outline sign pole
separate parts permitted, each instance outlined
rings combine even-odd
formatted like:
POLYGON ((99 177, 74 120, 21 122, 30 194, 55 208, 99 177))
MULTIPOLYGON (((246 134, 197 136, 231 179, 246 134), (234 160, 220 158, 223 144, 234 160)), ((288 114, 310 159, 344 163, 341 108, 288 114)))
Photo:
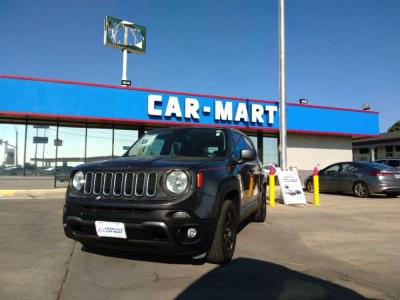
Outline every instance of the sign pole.
POLYGON ((125 48, 123 51, 123 67, 122 78, 122 82, 126 82, 127 80, 127 68, 128 56, 128 52, 125 48))
POLYGON ((280 154, 280 166, 282 170, 287 170, 287 139, 286 116, 286 94, 285 71, 285 0, 279 0, 279 91, 280 97, 279 101, 280 123, 280 144, 279 148, 280 154))
MULTIPOLYGON (((128 53, 127 49, 123 49, 123 64, 122 81, 122 85, 126 86, 127 78, 127 67, 128 57, 128 53)), ((124 44, 126 45, 128 42, 128 27, 125 27, 124 30, 124 44)))

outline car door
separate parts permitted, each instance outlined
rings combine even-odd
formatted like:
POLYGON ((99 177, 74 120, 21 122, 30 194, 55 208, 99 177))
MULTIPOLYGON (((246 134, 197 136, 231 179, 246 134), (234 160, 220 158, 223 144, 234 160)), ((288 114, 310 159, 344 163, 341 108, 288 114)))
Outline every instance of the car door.
POLYGON ((256 178, 257 161, 244 161, 246 162, 240 160, 240 154, 241 150, 248 149, 252 149, 251 145, 242 134, 233 131, 233 143, 234 151, 233 151, 235 158, 237 161, 236 168, 236 172, 241 184, 241 207, 244 208, 252 202, 254 198, 254 190, 256 178))
MULTIPOLYGON (((261 191, 261 179, 262 181, 261 175, 262 165, 257 156, 256 155, 256 159, 252 161, 247 162, 250 167, 249 172, 249 190, 248 192, 249 202, 257 201, 259 199, 259 195, 261 191)), ((254 145, 250 138, 246 137, 244 137, 247 144, 252 149, 257 153, 256 147, 254 145)))
POLYGON ((337 191, 346 192, 351 192, 355 182, 356 182, 359 177, 359 173, 358 175, 359 170, 355 164, 353 163, 343 163, 341 166, 340 170, 337 175, 335 180, 337 183, 337 191))
POLYGON ((324 191, 336 191, 336 185, 338 180, 337 176, 340 170, 341 164, 334 164, 330 166, 329 166, 321 171, 319 175, 319 179, 320 189, 324 191))

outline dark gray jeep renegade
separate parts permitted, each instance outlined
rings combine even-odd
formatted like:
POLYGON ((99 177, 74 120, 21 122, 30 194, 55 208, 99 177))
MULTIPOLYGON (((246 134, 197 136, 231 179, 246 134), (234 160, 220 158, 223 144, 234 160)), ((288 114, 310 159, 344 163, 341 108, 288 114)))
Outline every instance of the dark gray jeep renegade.
POLYGON ((234 254, 238 224, 245 219, 252 218, 258 222, 264 222, 266 215, 266 178, 252 142, 246 135, 234 129, 189 127, 191 128, 172 128, 150 131, 140 138, 122 157, 110 160, 84 164, 77 167, 72 171, 64 208, 63 223, 66 235, 88 247, 113 248, 168 255, 184 255, 196 258, 205 258, 210 262, 221 264, 229 262, 234 254))

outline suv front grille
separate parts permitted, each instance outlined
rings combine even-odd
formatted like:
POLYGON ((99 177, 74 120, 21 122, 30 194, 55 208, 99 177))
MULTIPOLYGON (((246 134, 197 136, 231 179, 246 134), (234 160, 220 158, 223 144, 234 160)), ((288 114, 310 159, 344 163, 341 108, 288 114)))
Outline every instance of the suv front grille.
POLYGON ((85 174, 84 194, 89 195, 100 195, 120 197, 133 197, 131 196, 140 197, 152 197, 156 196, 158 180, 159 177, 157 173, 153 172, 135 172, 137 173, 129 172, 125 173, 121 172, 89 172, 85 174))

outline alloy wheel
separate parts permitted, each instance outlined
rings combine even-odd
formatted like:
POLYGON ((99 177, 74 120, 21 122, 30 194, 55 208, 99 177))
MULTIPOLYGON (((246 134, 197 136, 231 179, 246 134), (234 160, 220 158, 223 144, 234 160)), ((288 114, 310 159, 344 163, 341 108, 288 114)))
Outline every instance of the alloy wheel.
POLYGON ((310 192, 310 193, 314 192, 313 188, 313 184, 311 180, 309 180, 308 182, 307 180, 307 185, 306 187, 308 192, 310 192))
POLYGON ((235 235, 234 229, 235 231, 234 224, 234 219, 233 212, 229 210, 226 216, 224 230, 224 234, 223 238, 225 250, 227 254, 233 251, 234 245, 234 233, 235 235))
POLYGON ((354 193, 359 197, 367 197, 369 194, 368 188, 366 184, 359 182, 354 187, 354 193))

